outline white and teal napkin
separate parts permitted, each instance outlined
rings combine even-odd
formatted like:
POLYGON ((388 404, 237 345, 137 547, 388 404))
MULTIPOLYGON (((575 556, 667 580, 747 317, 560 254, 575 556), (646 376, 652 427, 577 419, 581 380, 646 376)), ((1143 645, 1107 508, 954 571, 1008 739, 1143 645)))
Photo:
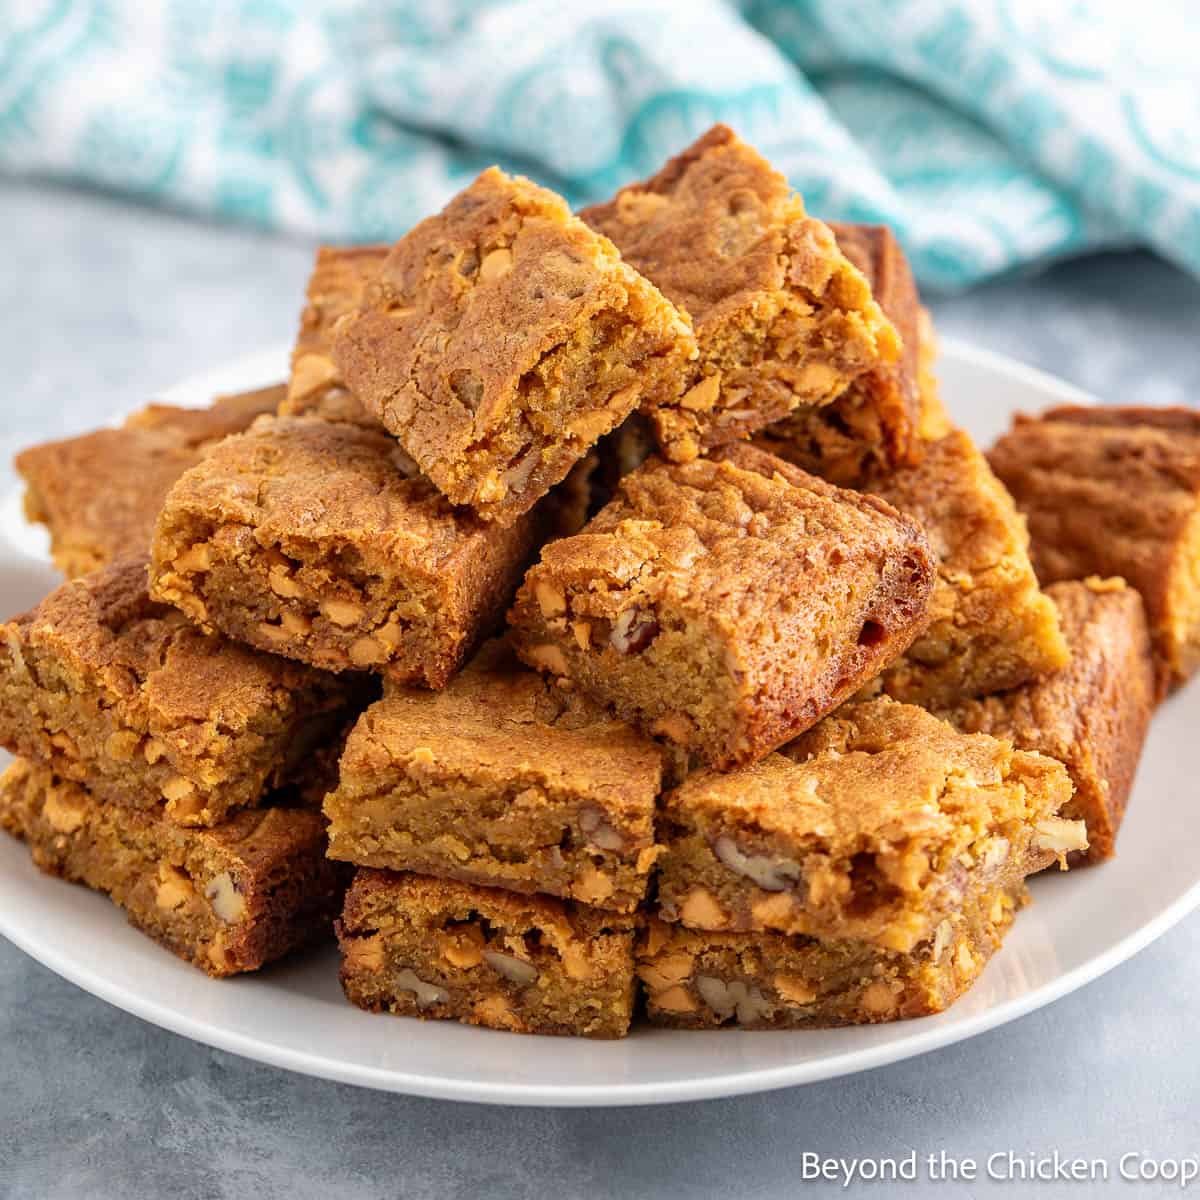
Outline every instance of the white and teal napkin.
POLYGON ((1196 54, 1197 6, 1188 0, 595 0, 0 0, 0 169, 91 184, 202 214, 334 239, 391 239, 495 160, 560 189, 577 205, 605 197, 624 181, 645 175, 717 120, 729 123, 784 170, 817 215, 889 223, 897 229, 924 285, 945 290, 1101 245, 1144 244, 1200 274, 1200 77, 1196 54))

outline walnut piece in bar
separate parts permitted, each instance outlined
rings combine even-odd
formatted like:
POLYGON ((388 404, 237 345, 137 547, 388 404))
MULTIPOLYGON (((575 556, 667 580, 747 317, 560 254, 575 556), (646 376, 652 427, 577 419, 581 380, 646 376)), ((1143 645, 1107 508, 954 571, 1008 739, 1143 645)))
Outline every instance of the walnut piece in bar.
POLYGON ((381 430, 382 426, 370 415, 346 385, 333 358, 334 329, 339 318, 359 309, 369 284, 376 278, 391 247, 386 246, 318 247, 313 272, 309 280, 298 336, 291 358, 291 371, 286 393, 278 408, 280 415, 313 415, 381 430))
POLYGON ((971 987, 1006 934, 1018 909, 1029 899, 1023 885, 981 892, 941 921, 932 935, 905 954, 854 940, 825 940, 768 933, 708 932, 650 918, 636 945, 637 973, 645 991, 647 1016, 652 1023, 679 1028, 800 1029, 888 1022, 942 1012, 971 987))
POLYGON ((339 785, 325 799, 332 857, 354 863, 573 899, 621 911, 633 911, 645 895, 656 853, 653 819, 663 766, 659 748, 589 702, 519 665, 503 643, 492 642, 441 692, 393 688, 361 716, 342 755, 339 785))
POLYGON ((898 361, 901 337, 873 297, 868 282, 842 251, 829 227, 806 214, 803 203, 775 169, 724 125, 717 125, 646 181, 622 188, 611 201, 582 210, 581 217, 615 243, 624 258, 693 318, 700 353, 682 394, 660 406, 643 405, 653 420, 664 455, 684 462, 715 446, 741 439, 800 408, 828 404, 862 374, 898 361))
POLYGON ((310 753, 335 736, 349 715, 350 689, 336 678, 198 630, 179 612, 148 598, 145 557, 121 560, 95 574, 63 584, 28 613, 0 625, 0 745, 90 789, 100 801, 145 809, 165 804, 167 818, 185 825, 215 825, 237 809, 256 805, 265 793, 307 768, 310 753))
POLYGON ((1019 749, 1039 752, 1065 763, 1076 791, 1061 813, 1064 817, 1085 820, 1089 846, 1086 854, 1073 856, 1091 864, 1111 857, 1157 697, 1156 669, 1140 594, 1118 579, 1093 579, 1052 584, 1046 593, 1056 604, 1071 652, 1069 666, 1039 681, 999 694, 964 702, 941 714, 964 731, 981 732, 1012 741, 1019 749))
POLYGON ((623 262, 611 243, 585 226, 554 193, 492 167, 437 214, 419 224, 394 246, 359 310, 338 322, 334 359, 354 394, 397 438, 425 474, 454 503, 471 506, 483 517, 507 526, 531 508, 601 438, 640 404, 650 407, 672 400, 682 385, 684 364, 697 352, 689 323, 659 291, 623 262))
POLYGON ((218 398, 209 408, 196 410, 154 403, 130 416, 123 426, 30 447, 16 456, 15 464, 26 485, 24 504, 28 519, 48 527, 54 564, 70 579, 87 574, 120 557, 148 552, 156 517, 171 486, 185 470, 199 461, 204 448, 229 434, 244 430, 257 416, 273 411, 283 396, 282 385, 218 398))
POLYGON ((986 460, 966 432, 955 430, 928 445, 920 465, 869 476, 864 487, 919 522, 928 536, 938 563, 937 584, 933 595, 928 625, 902 658, 887 669, 871 686, 901 701, 941 708, 963 699, 1014 687, 1064 667, 1070 655, 1053 604, 1040 590, 1028 554, 1028 532, 1009 495, 990 469, 986 460))
POLYGON ((325 858, 325 833, 319 813, 277 806, 237 813, 213 829, 183 829, 157 811, 144 811, 100 801, 82 785, 64 780, 46 768, 17 759, 0 778, 0 827, 28 843, 34 863, 43 871, 107 894, 127 915, 131 923, 179 957, 216 977, 255 970, 295 949, 330 937, 343 893, 342 868, 325 858))
POLYGON ((917 288, 903 250, 886 226, 830 223, 840 249, 867 280, 877 302, 902 339, 902 355, 894 362, 882 363, 857 377, 834 401, 819 407, 804 406, 756 435, 754 443, 839 486, 859 486, 870 468, 886 470, 919 462, 924 443, 921 438, 922 384, 932 385, 932 374, 922 371, 922 334, 931 337, 931 324, 923 319, 917 288))
POLYGON ((621 481, 617 497, 578 535, 550 543, 520 589, 511 616, 516 650, 528 664, 567 679, 635 725, 722 769, 757 759, 814 723, 905 650, 922 625, 934 581, 934 561, 919 527, 879 500, 836 488, 752 447, 740 444, 684 465, 653 459, 621 481))
POLYGON ((1034 567, 1043 585, 1092 576, 1120 576, 1141 593, 1163 674, 1178 684, 1200 666, 1200 412, 1186 408, 1092 407, 1064 406, 1033 417, 1018 415, 1010 432, 997 441, 989 456, 993 469, 1010 490, 1030 529, 1034 567))
POLYGON ((965 735, 922 709, 881 699, 843 707, 780 753, 735 772, 696 771, 660 802, 660 839, 667 845, 659 867, 658 898, 663 919, 713 931, 771 931, 829 939, 854 939, 909 954, 976 890, 1016 886, 1029 874, 1086 845, 1083 823, 1058 816, 1073 788, 1063 764, 982 734, 965 735))
POLYGON ((341 981, 349 1001, 366 1010, 427 1018, 448 1019, 515 1032, 617 1038, 628 1033, 634 1001, 633 939, 636 917, 576 906, 544 896, 524 896, 491 888, 363 868, 352 882, 337 931, 342 953, 341 981))
POLYGON ((154 596, 179 608, 204 629, 220 631, 256 647, 334 671, 371 670, 397 681, 444 687, 490 624, 500 618, 534 544, 534 517, 523 517, 508 529, 484 522, 468 511, 453 508, 426 478, 404 476, 395 441, 383 433, 313 417, 263 419, 245 434, 225 441, 178 481, 167 498, 154 538, 151 588, 154 596))

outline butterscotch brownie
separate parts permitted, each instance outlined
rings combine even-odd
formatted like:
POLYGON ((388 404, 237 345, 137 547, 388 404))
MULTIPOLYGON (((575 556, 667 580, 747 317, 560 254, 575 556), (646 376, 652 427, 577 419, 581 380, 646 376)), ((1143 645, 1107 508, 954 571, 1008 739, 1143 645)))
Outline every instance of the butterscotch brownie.
POLYGON ((660 839, 667 845, 659 864, 658 895, 661 916, 691 927, 717 931, 772 931, 831 939, 854 938, 906 954, 931 935, 943 920, 961 907, 968 892, 1014 886, 1029 874, 1086 845, 1083 823, 1057 816, 1072 794, 1071 781, 1061 763, 982 734, 966 735, 922 709, 881 699, 843 707, 780 753, 735 772, 696 771, 661 801, 660 839))
POLYGON ((148 598, 145 558, 121 560, 99 572, 62 585, 30 612, 0 626, 0 744, 17 754, 52 768, 60 777, 85 784, 103 801, 149 809, 165 802, 168 817, 183 824, 213 825, 236 809, 256 804, 266 791, 306 767, 309 753, 335 734, 348 715, 349 689, 332 676, 199 631, 179 612, 148 598))
POLYGON ((1119 580, 1093 580, 1065 582, 1050 586, 1046 592, 1056 604, 1072 655, 1067 668, 1009 692, 965 702, 943 714, 962 729, 1009 739, 1020 749, 1040 752, 1065 763, 1076 789, 1062 815, 1086 821, 1089 846, 1086 861, 1095 862, 1111 857, 1157 697, 1156 672, 1140 594, 1119 580))
POLYGON ((1200 412, 1186 408, 1066 407, 1051 409, 1037 418, 1018 415, 1010 432, 999 440, 989 455, 994 470, 1010 490, 1029 524, 1034 565, 1043 584, 1093 575, 1122 577, 1142 594, 1156 650, 1165 674, 1181 682, 1200 664, 1200 412))
POLYGON ((1016 686, 1063 667, 1069 658, 1054 605, 1041 591, 1029 559, 1027 531, 1007 492, 991 471, 986 460, 966 433, 957 429, 928 445, 920 465, 871 476, 864 486, 916 520, 926 531, 939 565, 928 625, 902 658, 887 669, 872 687, 905 702, 937 707, 1016 686))
POLYGON ((840 249, 866 278, 879 305, 902 339, 902 353, 896 361, 878 365, 858 377, 831 403, 818 407, 803 407, 757 434, 755 443, 840 486, 860 485, 869 467, 889 469, 919 461, 921 449, 922 383, 932 386, 932 375, 921 370, 923 325, 926 338, 932 334, 928 321, 923 321, 916 285, 907 261, 896 239, 886 226, 831 223, 840 249))
POLYGON ((165 502, 153 546, 152 593, 175 605, 205 629, 219 630, 246 643, 331 670, 375 670, 394 680, 444 687, 485 629, 501 615, 534 544, 533 517, 524 517, 507 529, 486 523, 468 511, 453 508, 426 478, 404 476, 395 441, 384 433, 313 417, 263 419, 245 434, 225 441, 178 481, 165 502))
POLYGON ((339 784, 324 802, 330 825, 330 856, 355 863, 570 898, 628 912, 642 900, 657 853, 652 816, 663 773, 659 748, 595 706, 519 665, 504 644, 492 641, 441 693, 395 688, 361 715, 341 759, 339 784))
POLYGON ((349 1000, 363 1009, 409 1016, 449 1019, 516 1032, 616 1038, 628 1032, 634 1002, 633 939, 635 917, 570 904, 543 896, 523 896, 500 890, 366 868, 359 871, 347 894, 344 913, 337 929, 342 952, 341 982, 349 1000))
POLYGON ((615 242, 623 257, 693 318, 700 353, 681 396, 655 409, 647 405, 665 455, 683 462, 714 446, 736 440, 781 419, 796 409, 830 403, 859 375, 896 362, 902 349, 898 333, 874 299, 865 277, 843 253, 829 227, 806 214, 801 198, 792 192, 785 178, 727 127, 717 125, 647 181, 626 186, 609 202, 583 210, 582 218, 615 242))
POLYGON ((340 318, 356 310, 361 305, 368 284, 377 276, 391 247, 384 246, 333 247, 318 247, 314 268, 307 287, 305 308, 302 313, 298 338, 291 357, 291 371, 285 397, 279 405, 279 413, 286 415, 316 415, 332 420, 354 423, 377 429, 382 428, 347 387, 333 358, 334 327, 340 318))
POLYGON ((147 552, 155 520, 170 487, 183 472, 198 461, 205 446, 248 427, 256 416, 273 411, 284 393, 280 387, 218 398, 209 409, 188 409, 155 403, 128 418, 124 426, 31 447, 16 456, 15 465, 26 483, 25 510, 29 520, 48 526, 54 563, 69 579, 84 575, 123 555, 147 552))
POLYGON ((0 827, 29 844, 33 860, 41 870, 107 894, 127 915, 131 923, 183 959, 216 977, 251 971, 295 949, 330 936, 343 891, 342 868, 326 859, 323 821, 317 812, 279 807, 240 812, 212 829, 184 829, 157 812, 99 802, 84 786, 64 780, 46 768, 17 759, 0 779, 0 827))
POLYGON ((628 720, 723 769, 760 757, 815 722, 906 649, 923 622, 936 570, 926 540, 916 524, 877 499, 836 488, 744 443, 719 449, 712 457, 680 465, 653 459, 621 481, 617 497, 578 535, 550 543, 527 575, 511 615, 515 645, 527 663, 573 682, 628 720))
POLYGON ((678 1028, 813 1028, 894 1021, 942 1012, 971 987, 1011 926, 1016 910, 1028 901, 1023 885, 984 892, 941 921, 934 933, 906 954, 853 940, 820 941, 802 936, 701 931, 651 918, 636 942, 637 974, 644 988, 649 1021, 678 1028))
POLYGON ((671 400, 681 386, 683 365, 696 354, 690 324, 656 289, 622 261, 612 244, 586 227, 554 193, 492 167, 436 215, 420 223, 394 246, 359 311, 339 321, 334 358, 351 389, 397 438, 419 466, 452 502, 471 506, 488 519, 509 525, 560 480, 600 437, 616 427, 639 403, 651 407, 671 400))

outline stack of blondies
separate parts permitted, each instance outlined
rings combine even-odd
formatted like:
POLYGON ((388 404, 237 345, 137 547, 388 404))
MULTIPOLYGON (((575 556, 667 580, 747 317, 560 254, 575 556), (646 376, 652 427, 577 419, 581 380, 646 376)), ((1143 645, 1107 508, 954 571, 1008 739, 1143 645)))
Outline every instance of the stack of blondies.
POLYGON ((362 1008, 532 1032, 621 1037, 635 1016, 678 1027, 798 1028, 899 1019, 943 1010, 974 982, 1022 907, 1031 872, 1110 857, 1153 707, 1200 659, 1200 417, 1178 410, 1066 409, 1019 421, 987 459, 940 405, 932 329, 899 246, 883 227, 822 224, 754 150, 718 126, 650 178, 575 216, 555 194, 492 168, 393 246, 319 251, 286 387, 221 399, 203 413, 152 406, 115 428, 22 454, 29 517, 47 524, 66 585, 0 629, 0 741, 19 756, 0 783, 0 823, 29 843, 38 866, 109 893, 137 926, 214 975, 250 970, 336 928, 345 994, 362 1008))

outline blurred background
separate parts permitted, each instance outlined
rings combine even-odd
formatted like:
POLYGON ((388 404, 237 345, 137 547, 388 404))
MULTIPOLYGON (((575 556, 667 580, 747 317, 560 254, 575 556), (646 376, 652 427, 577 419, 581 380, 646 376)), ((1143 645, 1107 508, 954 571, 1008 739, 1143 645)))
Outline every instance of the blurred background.
MULTIPOLYGON (((890 223, 906 248, 939 329, 1044 368, 1112 402, 1194 404, 1200 388, 1200 5, 1190 0, 265 0, 0 0, 0 357, 0 461, 31 442, 95 428, 191 373, 293 338, 317 242, 393 240, 492 161, 528 174, 582 205, 650 172, 716 121, 726 121, 785 172, 818 217, 890 223)), ((989 1144, 1000 1112, 1015 1144, 1104 1154, 1115 1131, 1194 1131, 1196 1061, 1175 1051, 1191 1039, 1200 969, 1200 921, 1193 917, 1128 966, 1023 1023, 1019 1045, 1004 1030, 913 1063, 795 1092, 643 1113, 508 1113, 369 1094, 272 1071, 175 1038, 86 996, 0 941, 1 1195, 43 1195, 52 1176, 63 1194, 113 1195, 151 1179, 180 1196, 366 1194, 395 1167, 422 1196, 525 1194, 552 1169, 562 1194, 648 1195, 640 1164, 676 1176, 674 1195, 792 1195, 799 1152, 900 1153, 939 1131, 950 1154, 989 1144), (1099 1047, 1108 1066, 1100 1119, 1081 1132, 1051 1064, 1089 1063, 1099 1047)))

